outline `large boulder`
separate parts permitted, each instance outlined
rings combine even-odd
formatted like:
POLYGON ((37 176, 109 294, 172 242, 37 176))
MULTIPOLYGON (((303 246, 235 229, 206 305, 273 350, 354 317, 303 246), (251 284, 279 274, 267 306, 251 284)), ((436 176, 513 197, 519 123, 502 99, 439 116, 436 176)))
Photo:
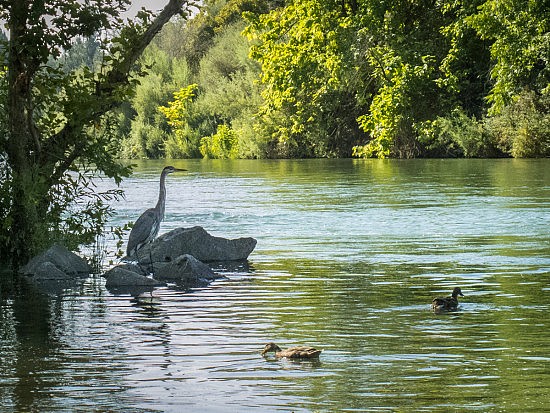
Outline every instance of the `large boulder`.
POLYGON ((154 276, 157 279, 172 282, 180 286, 187 288, 204 287, 214 280, 222 277, 211 270, 209 266, 201 262, 191 255, 187 254, 183 254, 175 258, 173 261, 162 263, 155 267, 154 276))
POLYGON ((138 253, 140 262, 146 265, 150 265, 152 259, 155 267, 160 263, 172 262, 178 257, 186 254, 190 255, 203 262, 240 261, 246 260, 255 247, 257 242, 254 238, 247 238, 229 239, 212 236, 200 226, 196 226, 191 228, 178 228, 171 231, 160 236, 152 243, 140 249, 138 253))
POLYGON ((64 279, 82 276, 90 274, 92 270, 89 264, 82 258, 70 251, 66 247, 59 245, 54 245, 41 254, 33 258, 18 271, 23 275, 43 279, 64 279))

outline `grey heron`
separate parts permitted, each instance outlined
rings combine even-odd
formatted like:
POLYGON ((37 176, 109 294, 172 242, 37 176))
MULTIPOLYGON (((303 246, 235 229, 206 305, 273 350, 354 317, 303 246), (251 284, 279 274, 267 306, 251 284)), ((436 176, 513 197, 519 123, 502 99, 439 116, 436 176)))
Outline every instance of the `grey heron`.
POLYGON ((164 218, 165 209, 166 193, 165 180, 167 175, 174 172, 186 171, 186 169, 179 169, 172 166, 166 166, 162 171, 160 178, 160 185, 158 202, 154 208, 150 208, 143 212, 137 220, 131 230, 127 246, 127 258, 132 259, 135 255, 135 259, 139 262, 139 258, 137 253, 140 249, 154 240, 158 233, 160 228, 160 224, 164 218))

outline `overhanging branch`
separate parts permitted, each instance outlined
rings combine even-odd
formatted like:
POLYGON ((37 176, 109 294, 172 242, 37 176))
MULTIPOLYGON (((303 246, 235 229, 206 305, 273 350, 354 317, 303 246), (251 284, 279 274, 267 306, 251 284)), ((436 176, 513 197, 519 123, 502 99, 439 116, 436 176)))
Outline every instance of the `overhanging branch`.
POLYGON ((62 169, 67 165, 66 159, 76 158, 74 151, 79 152, 78 145, 67 155, 67 151, 74 142, 75 137, 80 134, 84 126, 97 119, 121 104, 123 102, 114 99, 113 95, 120 88, 128 85, 132 69, 144 50, 167 22, 175 15, 183 12, 184 8, 189 9, 197 4, 192 0, 171 0, 141 35, 132 41, 132 46, 125 51, 125 55, 115 64, 107 74, 104 82, 98 84, 95 91, 91 96, 94 101, 93 106, 94 110, 89 111, 76 122, 70 121, 43 146, 40 162, 41 166, 49 166, 56 169, 56 176, 63 173, 62 169))

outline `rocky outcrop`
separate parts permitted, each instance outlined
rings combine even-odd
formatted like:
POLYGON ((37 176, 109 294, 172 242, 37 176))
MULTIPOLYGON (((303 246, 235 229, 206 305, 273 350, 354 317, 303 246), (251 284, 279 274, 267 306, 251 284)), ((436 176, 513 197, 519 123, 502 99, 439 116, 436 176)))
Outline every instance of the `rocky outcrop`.
POLYGON ((134 287, 162 285, 166 282, 186 289, 206 286, 214 280, 223 277, 211 269, 206 263, 233 263, 244 262, 256 246, 256 240, 251 238, 227 239, 210 235, 201 227, 197 226, 190 228, 178 228, 159 237, 151 244, 140 249, 135 258, 139 258, 139 265, 131 263, 118 265, 105 273, 107 288, 116 289, 123 287, 134 287), (147 277, 152 272, 153 278, 147 277))
POLYGON ((92 272, 91 268, 87 262, 82 258, 70 251, 66 247, 59 245, 54 245, 41 254, 33 258, 18 271, 23 275, 38 280, 65 280, 88 275, 92 272))

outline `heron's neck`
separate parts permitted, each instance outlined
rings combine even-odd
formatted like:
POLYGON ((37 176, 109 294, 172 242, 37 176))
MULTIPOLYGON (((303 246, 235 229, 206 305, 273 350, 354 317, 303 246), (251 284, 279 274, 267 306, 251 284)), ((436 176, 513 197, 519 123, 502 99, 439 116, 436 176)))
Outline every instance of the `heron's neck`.
POLYGON ((161 220, 163 220, 165 211, 165 203, 166 193, 165 182, 166 174, 162 173, 160 180, 159 196, 158 201, 156 207, 158 211, 159 211, 161 216, 161 220))

